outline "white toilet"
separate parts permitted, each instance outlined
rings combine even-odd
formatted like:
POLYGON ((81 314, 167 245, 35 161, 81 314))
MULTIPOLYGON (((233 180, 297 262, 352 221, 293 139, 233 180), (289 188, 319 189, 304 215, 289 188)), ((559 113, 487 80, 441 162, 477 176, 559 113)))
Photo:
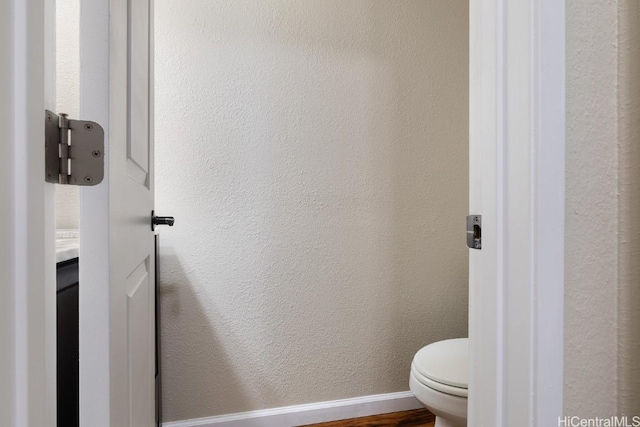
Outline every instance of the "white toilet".
POLYGON ((427 345, 417 352, 412 363, 410 377, 410 389, 418 400, 429 410, 436 415, 435 427, 467 427, 468 366, 468 338, 443 340, 427 345))

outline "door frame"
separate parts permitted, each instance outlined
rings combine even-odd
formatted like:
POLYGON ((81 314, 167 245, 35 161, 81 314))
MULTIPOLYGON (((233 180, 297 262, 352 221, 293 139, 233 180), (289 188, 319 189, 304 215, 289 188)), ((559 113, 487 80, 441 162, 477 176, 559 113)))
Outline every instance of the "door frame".
POLYGON ((565 2, 554 0, 470 0, 470 165, 470 197, 470 213, 483 215, 482 250, 470 250, 469 332, 470 340, 470 378, 469 411, 470 426, 554 426, 562 414, 563 368, 564 217, 565 187, 565 2))
POLYGON ((3 86, 0 97, 0 107, 5 137, 0 149, 0 223, 0 263, 2 296, 0 300, 0 420, 0 425, 15 426, 56 426, 56 336, 55 229, 54 185, 44 182, 44 108, 55 109, 55 0, 8 0, 4 2, 1 20, 0 53, 0 76, 3 86))
MULTIPOLYGON (((522 425, 543 426, 562 413, 564 244, 565 10, 564 1, 544 0, 470 0, 470 106, 470 154, 481 159, 481 181, 472 185, 471 209, 481 196, 483 220, 483 250, 471 253, 472 272, 481 252, 485 268, 478 280, 470 280, 470 385, 469 409, 472 426, 495 426, 522 425)), ((0 59, 0 76, 9 88, 0 94, 0 110, 12 143, 1 146, 0 219, 4 225, 0 241, 0 263, 6 283, 0 303, 0 339, 3 343, 0 359, 0 423, 4 425, 55 426, 55 340, 50 319, 55 314, 53 240, 53 212, 49 208, 54 187, 44 183, 42 140, 42 124, 47 88, 52 84, 44 80, 45 22, 54 0, 8 0, 11 13, 3 14, 0 59)), ((101 33, 108 32, 108 2, 103 0, 83 0, 83 19, 92 14, 101 33)), ((95 53, 106 66, 92 83, 103 85, 108 74, 108 45, 95 53)), ((95 408, 108 409, 108 385, 97 383, 95 408)), ((93 202, 109 203, 107 190, 93 202)), ((108 115, 107 95, 98 113, 108 115)), ((108 340, 108 331, 95 339, 108 340)), ((105 180, 109 177, 106 163, 105 180)))

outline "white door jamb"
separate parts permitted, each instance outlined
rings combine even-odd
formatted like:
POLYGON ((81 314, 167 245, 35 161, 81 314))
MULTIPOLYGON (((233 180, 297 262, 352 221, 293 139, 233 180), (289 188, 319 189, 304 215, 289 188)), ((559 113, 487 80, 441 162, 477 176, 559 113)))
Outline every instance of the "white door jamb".
POLYGON ((565 84, 565 8, 563 0, 471 0, 470 7, 470 197, 470 214, 482 214, 482 251, 470 250, 470 310, 469 314, 470 366, 469 426, 555 426, 562 413, 563 359, 564 216, 565 84))
POLYGON ((5 131, 4 142, 0 144, 0 224, 0 271, 2 295, 0 304, 0 426, 56 426, 56 325, 54 186, 44 181, 44 108, 55 109, 55 67, 53 63, 55 44, 54 0, 7 0, 0 18, 0 76, 4 88, 0 91, 0 113, 5 131))

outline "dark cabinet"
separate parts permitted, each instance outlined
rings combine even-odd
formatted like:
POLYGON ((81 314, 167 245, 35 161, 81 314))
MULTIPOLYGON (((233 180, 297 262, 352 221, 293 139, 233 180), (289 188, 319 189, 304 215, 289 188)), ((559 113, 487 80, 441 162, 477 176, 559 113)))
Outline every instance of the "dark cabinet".
POLYGON ((78 258, 57 263, 57 376, 57 427, 70 427, 79 426, 79 342, 78 309, 79 284, 78 273, 78 258))

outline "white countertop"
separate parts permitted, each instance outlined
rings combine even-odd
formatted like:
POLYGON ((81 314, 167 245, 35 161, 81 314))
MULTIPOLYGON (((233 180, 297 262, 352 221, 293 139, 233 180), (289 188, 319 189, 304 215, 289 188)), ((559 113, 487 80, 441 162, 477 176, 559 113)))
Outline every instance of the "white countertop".
POLYGON ((56 230, 56 261, 57 263, 73 259, 79 257, 79 234, 78 230, 65 229, 65 230, 56 230))

